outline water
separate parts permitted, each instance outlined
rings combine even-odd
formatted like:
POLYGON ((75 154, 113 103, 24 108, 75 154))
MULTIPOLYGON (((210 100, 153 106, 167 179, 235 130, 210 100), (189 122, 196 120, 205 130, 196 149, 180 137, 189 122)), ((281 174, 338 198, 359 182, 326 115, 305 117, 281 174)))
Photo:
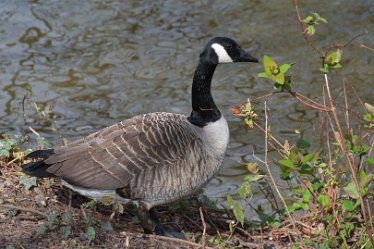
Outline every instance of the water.
MULTIPOLYGON (((61 145, 60 134, 70 141, 121 120, 146 112, 163 111, 190 114, 190 87, 194 69, 203 46, 213 36, 225 36, 232 37, 254 56, 260 58, 266 53, 281 63, 296 63, 292 70, 294 89, 300 91, 313 98, 321 96, 320 87, 324 82, 319 70, 318 56, 306 45, 300 34, 295 12, 291 1, 206 1, 93 1, 55 0, 47 1, 1 0, 0 8, 0 133, 13 134, 19 132, 34 135, 28 130, 29 125, 56 146, 61 145), (50 105, 52 122, 41 118, 34 111, 33 102, 43 108, 50 105)), ((230 115, 230 108, 237 104, 271 91, 271 82, 255 76, 262 71, 262 64, 243 64, 239 65, 220 65, 217 69, 213 81, 213 92, 216 102, 229 122, 231 136, 229 148, 222 169, 218 175, 205 189, 209 197, 219 197, 235 191, 247 170, 241 165, 254 160, 251 152, 263 159, 264 145, 263 136, 254 130, 247 130, 242 121, 230 115)), ((365 102, 373 103, 373 54, 358 45, 363 44, 373 47, 374 5, 372 1, 302 2, 300 6, 303 17, 315 9, 329 21, 328 25, 317 26, 317 35, 312 38, 322 49, 334 43, 344 43, 357 34, 367 30, 372 32, 355 40, 343 53, 344 74, 365 102)), ((317 113, 299 104, 286 95, 279 95, 268 100, 270 122, 273 131, 281 140, 297 138, 294 129, 304 130, 307 136, 315 136, 317 113)), ((340 94, 341 77, 335 76, 331 80, 335 95, 340 94)), ((267 203, 255 188, 255 195, 251 201, 254 206, 267 203)), ((353 108, 361 107, 357 100, 353 108)), ((273 174, 279 175, 275 167, 273 174)))

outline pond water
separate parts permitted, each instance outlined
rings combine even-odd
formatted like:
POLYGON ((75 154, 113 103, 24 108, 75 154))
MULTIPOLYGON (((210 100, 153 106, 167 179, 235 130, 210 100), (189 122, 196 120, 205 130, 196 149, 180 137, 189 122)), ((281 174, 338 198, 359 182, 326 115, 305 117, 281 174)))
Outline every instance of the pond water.
MULTIPOLYGON (((294 89, 314 99, 320 97, 323 77, 319 70, 320 65, 318 56, 306 45, 300 34, 295 12, 291 1, 216 0, 186 1, 137 1, 95 0, 91 1, 57 0, 43 1, 1 0, 0 8, 0 133, 13 134, 20 132, 35 137, 27 127, 31 127, 51 142, 51 146, 61 146, 60 136, 66 137, 69 142, 106 126, 141 113, 163 111, 189 114, 191 110, 190 103, 190 85, 199 54, 207 41, 214 36, 225 36, 232 37, 254 56, 260 58, 265 54, 282 63, 296 63, 292 69, 294 89), (50 107, 53 122, 41 118, 35 113, 34 102, 41 108, 50 107)), ((264 145, 263 136, 257 131, 247 129, 241 120, 231 115, 231 107, 243 102, 248 98, 255 98, 272 90, 272 82, 255 77, 263 69, 260 64, 221 65, 217 68, 213 81, 213 94, 216 102, 229 123, 231 136, 228 150, 222 169, 214 180, 206 186, 205 193, 212 198, 224 196, 228 193, 234 193, 246 173, 244 163, 254 161, 253 154, 263 159, 264 145)), ((373 1, 345 1, 309 1, 300 3, 301 13, 305 16, 315 10, 328 20, 328 25, 317 26, 317 34, 313 39, 319 47, 325 48, 334 43, 344 43, 357 34, 367 30, 369 34, 356 39, 343 53, 344 74, 360 95, 363 101, 373 103, 373 54, 359 46, 363 44, 373 47, 374 6, 373 1)), ((318 113, 297 103, 287 95, 278 95, 268 100, 269 114, 273 133, 282 140, 296 139, 295 129, 303 130, 308 137, 318 136, 314 120, 318 119, 318 113)), ((255 187, 251 202, 253 206, 268 204, 255 187)), ((335 95, 341 94, 341 76, 334 76, 331 80, 335 95)), ((356 100, 352 108, 361 107, 356 100)), ((274 175, 280 174, 274 166, 274 175)))

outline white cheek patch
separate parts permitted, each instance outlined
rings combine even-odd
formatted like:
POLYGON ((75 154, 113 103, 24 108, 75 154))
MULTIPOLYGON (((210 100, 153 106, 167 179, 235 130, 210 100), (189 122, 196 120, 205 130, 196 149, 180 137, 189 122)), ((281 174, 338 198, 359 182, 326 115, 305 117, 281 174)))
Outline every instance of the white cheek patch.
POLYGON ((232 58, 228 55, 227 51, 225 50, 223 46, 217 43, 215 43, 210 46, 214 49, 214 50, 218 57, 218 63, 233 63, 233 62, 232 58))

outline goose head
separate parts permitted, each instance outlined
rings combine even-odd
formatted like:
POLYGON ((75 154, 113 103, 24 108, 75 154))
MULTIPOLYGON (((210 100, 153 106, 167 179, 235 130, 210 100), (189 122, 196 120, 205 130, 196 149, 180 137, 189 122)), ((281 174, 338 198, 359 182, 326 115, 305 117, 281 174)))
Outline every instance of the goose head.
POLYGON ((244 62, 258 62, 258 59, 252 56, 241 48, 235 41, 229 38, 225 37, 216 37, 209 41, 204 50, 200 56, 206 63, 213 64, 229 63, 244 62))

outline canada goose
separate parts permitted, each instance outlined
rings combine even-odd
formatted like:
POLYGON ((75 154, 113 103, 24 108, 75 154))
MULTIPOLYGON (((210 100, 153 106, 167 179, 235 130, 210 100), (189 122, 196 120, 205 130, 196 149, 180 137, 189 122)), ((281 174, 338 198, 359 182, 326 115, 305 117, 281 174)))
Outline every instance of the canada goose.
POLYGON ((206 184, 215 174, 222 163, 229 138, 229 132, 227 123, 215 104, 211 94, 211 82, 213 74, 217 65, 223 63, 248 62, 258 62, 258 60, 247 53, 233 39, 222 37, 216 37, 209 41, 200 55, 200 59, 193 78, 192 91, 192 111, 189 117, 179 114, 160 112, 139 115, 110 126, 60 148, 35 151, 27 155, 27 158, 39 158, 43 160, 28 163, 22 166, 23 172, 29 175, 39 177, 60 177, 63 185, 85 196, 100 200, 104 196, 112 196, 121 203, 135 203, 138 207, 141 221, 145 232, 150 233, 154 229, 147 223, 148 211, 152 214, 154 206, 167 203, 192 194, 196 190, 206 184))

